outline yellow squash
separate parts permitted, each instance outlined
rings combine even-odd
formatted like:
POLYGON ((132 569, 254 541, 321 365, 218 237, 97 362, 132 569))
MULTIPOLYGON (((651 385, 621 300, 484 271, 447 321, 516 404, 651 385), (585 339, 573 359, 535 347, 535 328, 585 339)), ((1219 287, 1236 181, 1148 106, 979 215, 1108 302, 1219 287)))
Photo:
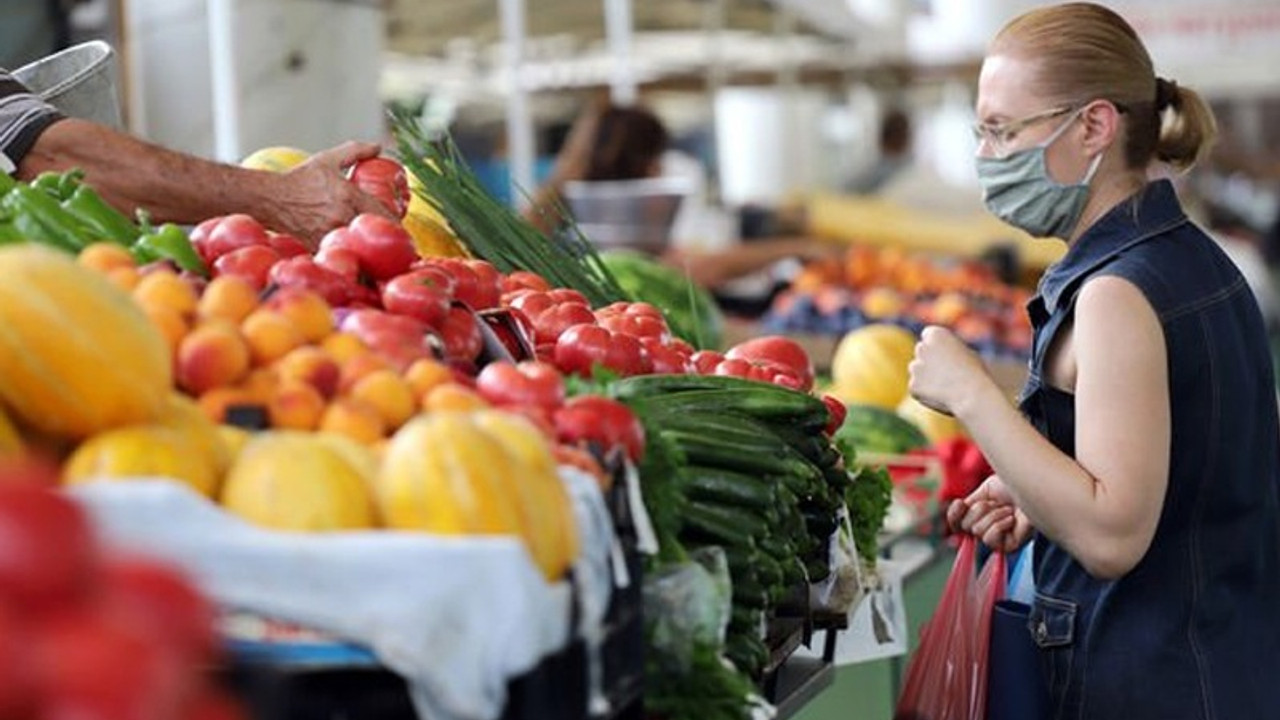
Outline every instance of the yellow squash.
POLYGON ((172 383, 171 356, 164 338, 132 299, 104 276, 77 264, 74 258, 41 246, 21 245, 0 248, 0 398, 21 422, 48 435, 81 439, 112 428, 155 421, 164 411, 172 383))

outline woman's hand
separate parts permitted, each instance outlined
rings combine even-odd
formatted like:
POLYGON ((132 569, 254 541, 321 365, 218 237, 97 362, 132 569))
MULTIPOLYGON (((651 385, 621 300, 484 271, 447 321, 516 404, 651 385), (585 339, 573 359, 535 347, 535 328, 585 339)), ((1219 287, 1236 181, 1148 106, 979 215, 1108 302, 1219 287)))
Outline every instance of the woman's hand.
POLYGON ((915 349, 915 356, 909 367, 910 376, 909 391, 921 403, 941 413, 954 416, 963 402, 976 394, 983 384, 995 385, 980 358, 948 330, 937 326, 925 327, 915 349))
POLYGON ((950 527, 973 535, 993 550, 1004 553, 1014 552, 1025 544, 1034 529, 1025 515, 1018 509, 1012 496, 998 476, 992 475, 976 490, 964 499, 953 501, 947 510, 946 519, 950 527))

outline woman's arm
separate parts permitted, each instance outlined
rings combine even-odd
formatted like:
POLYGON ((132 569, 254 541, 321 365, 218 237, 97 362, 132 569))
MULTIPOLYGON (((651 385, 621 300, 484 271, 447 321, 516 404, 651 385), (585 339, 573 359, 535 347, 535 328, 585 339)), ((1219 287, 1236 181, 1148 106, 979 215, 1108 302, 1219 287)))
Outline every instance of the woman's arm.
POLYGON ((951 334, 935 329, 927 330, 913 368, 913 390, 925 403, 953 413, 964 423, 1032 524, 1070 552, 1093 576, 1116 579, 1131 570, 1147 552, 1159 520, 1168 483, 1171 428, 1165 343, 1162 328, 1151 306, 1136 287, 1121 278, 1103 277, 1086 282, 1077 301, 1072 345, 1077 368, 1075 392, 1076 459, 1063 454, 1031 427, 980 368, 974 374, 976 360, 951 334))
POLYGON ((18 166, 18 177, 28 179, 45 170, 61 171, 77 166, 86 172, 86 181, 122 211, 131 214, 136 207, 145 207, 157 221, 172 221, 191 224, 219 215, 241 212, 251 214, 272 229, 287 232, 315 242, 327 231, 363 212, 386 214, 384 206, 343 178, 343 169, 361 159, 376 156, 380 150, 376 144, 349 143, 318 154, 288 173, 278 174, 213 162, 163 148, 95 123, 71 118, 56 122, 43 131, 18 166))

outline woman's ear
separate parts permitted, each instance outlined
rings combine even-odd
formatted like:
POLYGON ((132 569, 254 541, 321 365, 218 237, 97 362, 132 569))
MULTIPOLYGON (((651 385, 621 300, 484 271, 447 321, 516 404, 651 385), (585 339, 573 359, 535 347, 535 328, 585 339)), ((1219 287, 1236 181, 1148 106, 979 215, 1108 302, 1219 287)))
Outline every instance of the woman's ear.
POLYGON ((1081 115, 1081 123, 1084 130, 1084 145, 1088 154, 1092 155, 1102 151, 1111 146, 1119 138, 1120 130, 1121 114, 1118 108, 1112 102, 1105 100, 1096 100, 1087 105, 1081 115))

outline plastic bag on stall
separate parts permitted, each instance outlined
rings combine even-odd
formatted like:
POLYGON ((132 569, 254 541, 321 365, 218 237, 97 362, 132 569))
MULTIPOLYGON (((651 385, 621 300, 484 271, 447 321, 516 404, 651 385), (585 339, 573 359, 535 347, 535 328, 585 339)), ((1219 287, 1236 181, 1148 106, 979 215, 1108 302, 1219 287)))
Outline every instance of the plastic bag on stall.
POLYGON ((666 567, 644 578, 643 591, 643 610, 651 637, 651 651, 659 654, 683 671, 690 667, 694 645, 703 644, 719 648, 723 645, 732 607, 731 583, 725 556, 719 547, 707 547, 691 552, 690 562, 666 567))
POLYGON ((987 671, 989 666, 991 617, 995 602, 1004 595, 1006 578, 1005 557, 1000 553, 991 554, 980 573, 975 573, 976 539, 966 535, 962 540, 959 550, 935 613, 922 630, 919 646, 910 663, 894 716, 895 720, 986 720, 987 671))
POLYGON ((851 522, 847 505, 842 503, 837 513, 837 527, 830 537, 828 544, 829 560, 831 571, 825 580, 810 585, 810 603, 811 609, 840 614, 848 614, 865 598, 866 584, 865 576, 874 568, 864 567, 853 538, 851 522))

